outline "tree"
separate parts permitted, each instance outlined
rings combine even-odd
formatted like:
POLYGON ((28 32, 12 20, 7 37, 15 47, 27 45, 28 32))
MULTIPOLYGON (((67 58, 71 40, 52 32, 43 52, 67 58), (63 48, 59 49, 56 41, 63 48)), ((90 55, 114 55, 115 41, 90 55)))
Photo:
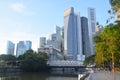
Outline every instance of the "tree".
POLYGON ((120 32, 120 27, 117 23, 116 25, 109 25, 104 28, 103 31, 96 36, 94 38, 95 44, 96 42, 95 50, 96 52, 95 61, 97 65, 101 65, 105 64, 106 65, 111 65, 112 63, 112 68, 114 64, 116 65, 120 64, 117 62, 120 61, 119 57, 120 59, 120 34, 119 36, 120 32))
POLYGON ((86 58, 85 57, 84 65, 91 65, 95 63, 95 55, 92 55, 90 56, 86 58))
POLYGON ((33 72, 38 72, 39 70, 39 72, 43 71, 47 71, 48 68, 47 63, 47 54, 45 53, 37 53, 32 50, 29 50, 27 51, 22 55, 18 57, 18 60, 21 61, 21 67, 24 71, 33 72))
POLYGON ((0 60, 9 61, 15 61, 16 59, 17 58, 13 55, 7 54, 9 55, 3 54, 1 55, 0 56, 0 60))
POLYGON ((120 0, 109 0, 111 5, 113 9, 113 10, 117 11, 120 7, 120 0))
POLYGON ((13 55, 9 54, 5 55, 7 54, 4 54, 0 55, 0 61, 1 63, 0 64, 3 66, 7 66, 5 65, 10 66, 15 66, 16 64, 16 57, 13 55))

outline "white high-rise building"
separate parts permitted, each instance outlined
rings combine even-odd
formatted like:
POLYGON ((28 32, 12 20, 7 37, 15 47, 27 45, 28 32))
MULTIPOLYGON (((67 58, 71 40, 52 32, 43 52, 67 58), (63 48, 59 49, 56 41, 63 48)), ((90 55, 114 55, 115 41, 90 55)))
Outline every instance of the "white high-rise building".
POLYGON ((96 13, 94 8, 88 8, 88 22, 89 34, 90 48, 90 55, 92 55, 96 52, 94 50, 95 44, 93 40, 94 37, 96 33, 95 31, 96 27, 95 29, 96 25, 96 13))
POLYGON ((7 54, 9 54, 14 55, 15 45, 13 42, 9 41, 7 43, 7 54))
POLYGON ((46 44, 46 37, 40 37, 40 48, 45 46, 46 44))
POLYGON ((65 55, 67 55, 70 60, 81 60, 82 54, 83 56, 82 51, 82 38, 81 25, 80 14, 78 13, 74 13, 74 9, 75 8, 72 7, 68 8, 68 9, 64 11, 64 51, 65 55))
POLYGON ((61 28, 58 26, 56 26, 56 33, 57 41, 56 39, 57 45, 57 49, 60 49, 61 51, 62 45, 62 28, 61 28))

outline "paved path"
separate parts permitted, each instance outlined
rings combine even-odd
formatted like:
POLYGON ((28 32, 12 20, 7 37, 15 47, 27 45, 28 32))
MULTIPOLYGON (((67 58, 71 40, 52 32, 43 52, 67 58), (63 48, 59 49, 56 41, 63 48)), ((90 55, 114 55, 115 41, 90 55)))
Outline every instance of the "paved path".
POLYGON ((113 72, 105 71, 100 71, 98 72, 97 72, 90 74, 90 76, 88 80, 120 80, 120 72, 115 72, 115 75, 113 72))

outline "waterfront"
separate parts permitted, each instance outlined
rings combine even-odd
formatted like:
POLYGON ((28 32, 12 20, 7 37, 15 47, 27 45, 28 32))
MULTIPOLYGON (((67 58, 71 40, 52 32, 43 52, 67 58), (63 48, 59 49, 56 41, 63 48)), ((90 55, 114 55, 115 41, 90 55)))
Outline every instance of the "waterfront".
POLYGON ((66 74, 57 74, 43 73, 0 73, 0 80, 77 80, 77 75, 69 74, 70 75, 66 74))

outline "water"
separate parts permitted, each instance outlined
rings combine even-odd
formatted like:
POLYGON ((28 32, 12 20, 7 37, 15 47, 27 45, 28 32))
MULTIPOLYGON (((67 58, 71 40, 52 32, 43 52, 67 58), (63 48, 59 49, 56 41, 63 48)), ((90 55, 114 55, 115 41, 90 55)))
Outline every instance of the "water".
POLYGON ((69 74, 70 75, 62 74, 55 74, 41 73, 0 73, 0 80, 77 80, 77 75, 69 74))

